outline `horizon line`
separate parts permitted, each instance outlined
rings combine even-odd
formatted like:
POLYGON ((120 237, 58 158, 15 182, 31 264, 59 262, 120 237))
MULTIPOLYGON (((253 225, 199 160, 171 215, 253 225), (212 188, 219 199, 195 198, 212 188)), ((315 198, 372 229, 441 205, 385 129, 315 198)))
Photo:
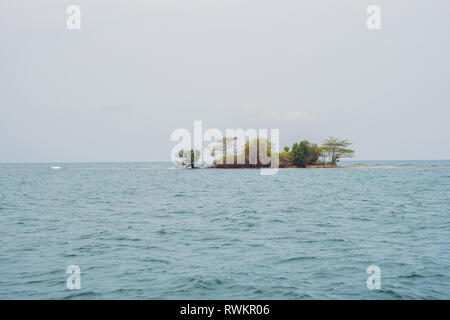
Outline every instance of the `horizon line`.
MULTIPOLYGON (((19 161, 17 162, 12 161, 8 162, 0 162, 0 164, 57 164, 61 163, 70 164, 81 164, 86 163, 84 164, 95 163, 174 163, 171 161, 19 161)), ((377 159, 346 159, 339 162, 354 161, 450 161, 450 159, 377 159)))

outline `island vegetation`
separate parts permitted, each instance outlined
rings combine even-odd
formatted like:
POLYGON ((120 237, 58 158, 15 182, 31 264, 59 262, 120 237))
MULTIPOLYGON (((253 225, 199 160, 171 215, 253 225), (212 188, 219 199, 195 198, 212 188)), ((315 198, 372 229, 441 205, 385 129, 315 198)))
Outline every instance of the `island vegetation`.
MULTIPOLYGON (((219 140, 222 156, 215 160, 209 167, 214 168, 257 168, 270 167, 271 163, 266 159, 277 159, 279 168, 330 168, 337 167, 340 159, 354 156, 354 150, 350 149, 351 142, 345 139, 331 137, 327 139, 320 145, 304 140, 294 143, 291 147, 285 146, 278 156, 272 157, 271 150, 271 142, 266 140, 261 142, 259 137, 245 143, 243 150, 239 154, 237 151, 236 138, 225 137, 219 140), (260 155, 268 155, 261 159, 260 155), (266 150, 258 150, 263 147, 266 150), (256 150, 256 152, 250 152, 250 150, 256 150), (233 152, 229 152, 231 147, 233 152)), ((180 150, 178 153, 178 164, 186 167, 195 168, 200 157, 200 150, 180 150)), ((214 157, 218 149, 214 147, 211 151, 211 156, 214 157)))

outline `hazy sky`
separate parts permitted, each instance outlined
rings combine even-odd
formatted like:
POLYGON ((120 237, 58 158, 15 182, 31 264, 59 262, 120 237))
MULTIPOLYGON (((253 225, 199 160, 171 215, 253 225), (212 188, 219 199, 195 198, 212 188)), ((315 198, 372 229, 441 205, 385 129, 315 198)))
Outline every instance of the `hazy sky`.
POLYGON ((0 0, 0 162, 123 161, 168 161, 173 145, 170 136, 175 128, 193 129, 193 120, 203 120, 205 128, 279 128, 281 145, 289 145, 304 138, 319 143, 329 136, 345 137, 353 141, 357 159, 450 159, 450 0, 419 1, 341 0, 159 0, 155 1, 69 0, 0 0), (366 28, 366 8, 372 4, 381 6, 382 30, 371 31, 366 28), (67 8, 71 3, 81 6, 81 30, 67 30, 67 8))

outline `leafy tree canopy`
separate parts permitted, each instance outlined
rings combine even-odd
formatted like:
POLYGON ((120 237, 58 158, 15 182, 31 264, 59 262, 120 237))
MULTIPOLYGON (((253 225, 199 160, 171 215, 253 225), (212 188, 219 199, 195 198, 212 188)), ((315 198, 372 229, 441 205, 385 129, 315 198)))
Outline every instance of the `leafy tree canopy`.
POLYGON ((348 140, 339 138, 329 137, 323 144, 323 151, 328 158, 329 156, 331 164, 336 165, 338 161, 342 158, 347 157, 352 157, 354 154, 354 150, 347 148, 352 144, 348 140))

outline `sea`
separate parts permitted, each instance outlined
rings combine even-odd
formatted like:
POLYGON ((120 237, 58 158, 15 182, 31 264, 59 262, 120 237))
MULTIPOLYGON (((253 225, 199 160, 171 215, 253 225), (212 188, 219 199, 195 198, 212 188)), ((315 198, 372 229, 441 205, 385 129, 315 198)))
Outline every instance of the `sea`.
POLYGON ((261 175, 259 169, 184 169, 169 163, 42 163, 0 164, 0 299, 450 299, 450 161, 353 161, 342 162, 345 168, 281 169, 274 175, 261 175))

